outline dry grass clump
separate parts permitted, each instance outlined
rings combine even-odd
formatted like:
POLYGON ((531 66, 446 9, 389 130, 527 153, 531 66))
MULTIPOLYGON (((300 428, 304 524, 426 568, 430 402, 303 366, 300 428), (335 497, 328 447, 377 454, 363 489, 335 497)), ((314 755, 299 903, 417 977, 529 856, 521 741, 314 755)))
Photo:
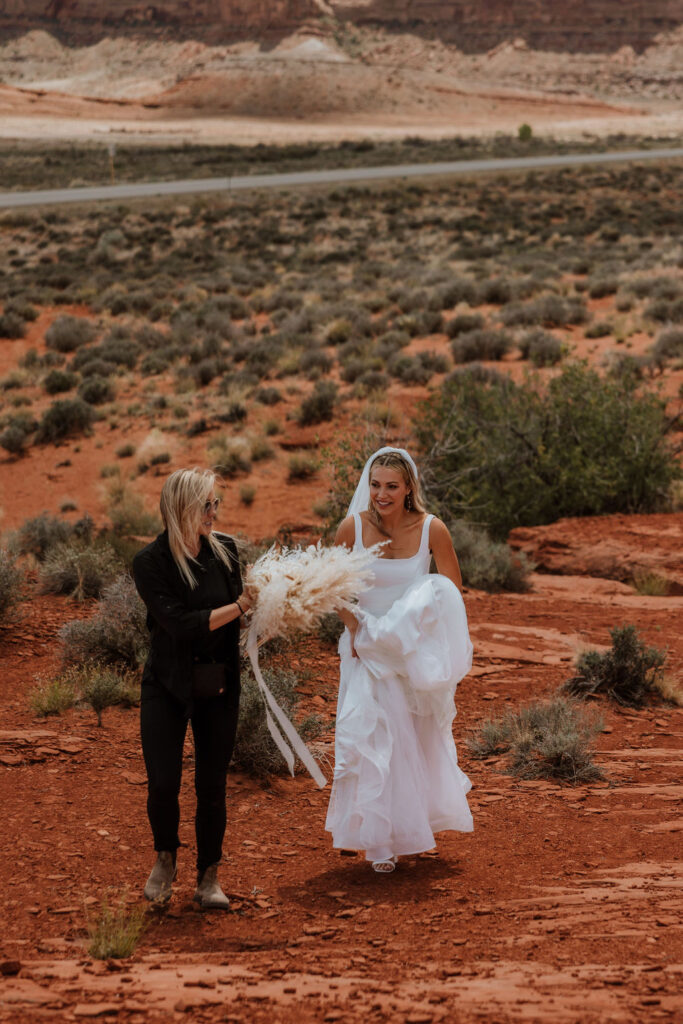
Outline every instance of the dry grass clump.
POLYGON ((295 453, 290 456, 288 463, 288 481, 295 481, 308 479, 315 475, 320 468, 320 460, 314 455, 303 453, 295 453))
POLYGON ((18 566, 16 553, 5 547, 0 547, 0 628, 15 619, 20 603, 23 599, 23 589, 25 581, 25 575, 22 568, 18 566))
POLYGON ((93 958, 102 960, 126 958, 133 954, 141 938, 148 926, 148 911, 144 907, 128 905, 127 892, 124 891, 116 902, 107 897, 103 899, 96 914, 90 913, 87 917, 87 928, 89 939, 88 952, 93 958))
POLYGON ((36 686, 29 694, 29 705, 32 711, 39 717, 46 717, 52 715, 59 715, 75 705, 78 700, 78 694, 72 673, 66 672, 54 678, 39 680, 36 686))
POLYGON ((575 701, 557 695, 550 700, 533 702, 515 711, 509 711, 500 718, 483 722, 468 743, 471 753, 478 758, 507 755, 509 773, 521 778, 530 779, 545 778, 579 784, 601 778, 603 773, 593 761, 590 749, 591 743, 604 726, 600 717, 589 714, 575 701))
POLYGON ((252 458, 251 449, 248 439, 243 436, 234 437, 226 434, 212 439, 207 448, 207 455, 214 472, 223 477, 229 478, 241 474, 246 474, 250 472, 252 467, 252 458))
POLYGON ((644 596, 664 596, 668 594, 670 586, 669 580, 652 569, 642 568, 635 571, 633 575, 633 585, 637 592, 644 596))
POLYGON ((643 644, 634 625, 624 625, 610 630, 612 647, 604 653, 592 650, 582 653, 577 660, 576 674, 563 684, 564 691, 576 697, 584 698, 603 694, 621 705, 639 709, 662 698, 660 684, 667 651, 643 644))
POLYGON ((146 511, 142 496, 136 492, 120 472, 119 468, 115 466, 115 470, 109 478, 107 490, 106 510, 110 520, 115 534, 122 536, 148 536, 156 534, 160 528, 160 521, 157 515, 146 511))
POLYGON ((40 717, 59 714, 75 705, 88 706, 96 713, 98 726, 102 727, 102 713, 108 707, 119 705, 129 707, 139 703, 140 689, 138 674, 127 669, 119 670, 96 661, 90 661, 77 666, 70 666, 53 678, 40 679, 29 695, 29 706, 40 717))

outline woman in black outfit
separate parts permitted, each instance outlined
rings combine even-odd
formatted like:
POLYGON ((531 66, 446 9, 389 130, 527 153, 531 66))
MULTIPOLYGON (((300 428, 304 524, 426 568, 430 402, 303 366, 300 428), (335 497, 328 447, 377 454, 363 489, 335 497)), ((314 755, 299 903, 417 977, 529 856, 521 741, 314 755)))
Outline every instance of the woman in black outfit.
POLYGON ((184 469, 171 473, 162 490, 160 506, 165 531, 137 554, 132 565, 135 584, 147 610, 147 621, 152 643, 143 673, 141 703, 141 738, 148 779, 148 813, 158 857, 143 892, 149 900, 168 901, 176 871, 182 755, 188 719, 192 725, 195 753, 197 884, 194 900, 204 907, 227 909, 230 903, 216 880, 226 822, 226 777, 236 734, 240 694, 239 649, 240 618, 251 609, 249 595, 243 591, 235 540, 213 530, 219 502, 215 495, 215 475, 209 471, 184 469))

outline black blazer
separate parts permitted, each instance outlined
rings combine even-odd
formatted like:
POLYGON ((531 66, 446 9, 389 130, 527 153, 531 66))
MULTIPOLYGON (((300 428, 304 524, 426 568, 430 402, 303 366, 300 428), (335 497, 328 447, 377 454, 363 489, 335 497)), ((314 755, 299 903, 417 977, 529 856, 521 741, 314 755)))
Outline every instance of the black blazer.
MULTIPOLYGON (((184 705, 188 714, 192 708, 191 685, 193 657, 192 648, 210 636, 209 623, 211 608, 191 609, 188 601, 191 589, 181 575, 171 552, 167 532, 165 531, 135 555, 133 562, 133 575, 136 587, 147 609, 147 624, 151 637, 150 651, 144 668, 142 681, 164 686, 184 705)), ((236 544, 232 538, 224 534, 215 533, 217 538, 231 555, 231 567, 223 566, 231 601, 235 601, 243 591, 236 544)), ((221 628, 227 631, 225 645, 230 655, 227 667, 227 680, 239 684, 239 618, 221 628)))

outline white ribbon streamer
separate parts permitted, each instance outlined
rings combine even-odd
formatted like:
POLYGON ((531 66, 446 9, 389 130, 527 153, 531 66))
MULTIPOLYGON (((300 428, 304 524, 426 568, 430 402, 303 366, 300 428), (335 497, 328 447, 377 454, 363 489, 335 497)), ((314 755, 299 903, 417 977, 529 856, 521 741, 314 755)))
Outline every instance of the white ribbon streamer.
POLYGON ((304 765, 313 779, 320 788, 324 788, 327 782, 316 761, 290 721, 279 706, 264 679, 260 669, 258 657, 258 643, 256 635, 250 629, 247 641, 247 651, 256 680, 264 700, 267 726, 273 739, 289 768, 290 774, 294 776, 294 754, 296 754, 304 765), (284 737, 287 736, 291 749, 284 737), (274 716, 280 728, 275 725, 274 716))

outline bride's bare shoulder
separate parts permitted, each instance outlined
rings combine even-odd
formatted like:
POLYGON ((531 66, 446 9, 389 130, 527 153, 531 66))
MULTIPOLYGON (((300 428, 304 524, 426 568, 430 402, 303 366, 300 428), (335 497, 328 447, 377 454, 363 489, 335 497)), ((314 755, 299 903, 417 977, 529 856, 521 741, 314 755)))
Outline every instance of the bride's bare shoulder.
POLYGON ((355 540, 355 524, 353 516, 349 516, 340 523, 335 536, 335 544, 353 548, 355 540))

